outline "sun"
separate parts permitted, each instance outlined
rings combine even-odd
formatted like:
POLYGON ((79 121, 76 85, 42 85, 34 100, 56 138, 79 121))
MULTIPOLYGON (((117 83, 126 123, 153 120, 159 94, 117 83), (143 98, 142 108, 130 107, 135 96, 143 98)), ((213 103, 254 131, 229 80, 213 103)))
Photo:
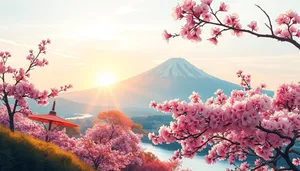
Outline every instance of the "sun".
POLYGON ((99 75, 97 82, 98 85, 101 86, 108 86, 116 82, 116 78, 113 72, 101 72, 99 75))

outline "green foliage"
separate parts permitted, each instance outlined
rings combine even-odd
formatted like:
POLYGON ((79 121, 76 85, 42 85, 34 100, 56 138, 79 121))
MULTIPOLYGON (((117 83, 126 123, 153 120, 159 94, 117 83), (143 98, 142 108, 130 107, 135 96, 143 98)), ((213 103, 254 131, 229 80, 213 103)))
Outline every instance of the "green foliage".
POLYGON ((91 168, 82 162, 74 155, 70 153, 61 150, 56 146, 54 144, 45 142, 23 134, 19 132, 12 132, 8 129, 0 126, 0 171, 88 171, 92 170, 91 168))

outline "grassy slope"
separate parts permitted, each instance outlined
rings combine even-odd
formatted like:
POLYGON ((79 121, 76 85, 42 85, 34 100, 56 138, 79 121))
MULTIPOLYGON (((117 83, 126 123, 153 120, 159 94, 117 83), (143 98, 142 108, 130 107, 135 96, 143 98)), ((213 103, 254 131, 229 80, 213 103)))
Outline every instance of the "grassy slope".
POLYGON ((61 150, 56 146, 54 144, 45 142, 31 137, 23 134, 19 132, 12 133, 6 128, 0 126, 0 170, 13 171, 26 171, 28 170, 33 171, 37 170, 38 171, 86 171, 94 170, 82 162, 74 155, 70 153, 61 150))

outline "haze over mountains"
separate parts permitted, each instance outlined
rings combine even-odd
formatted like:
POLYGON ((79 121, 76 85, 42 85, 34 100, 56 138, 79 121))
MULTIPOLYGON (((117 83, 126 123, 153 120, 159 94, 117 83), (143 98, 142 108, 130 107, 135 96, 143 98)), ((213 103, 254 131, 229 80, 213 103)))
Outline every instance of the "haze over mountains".
MULTIPOLYGON (((219 88, 229 95, 232 89, 242 89, 239 85, 225 81, 210 75, 202 70, 197 68, 186 60, 182 58, 172 58, 152 69, 141 74, 107 87, 99 87, 70 93, 62 94, 61 97, 81 104, 88 104, 94 106, 109 107, 123 109, 125 108, 130 109, 134 109, 138 111, 142 109, 149 111, 148 107, 151 100, 154 100, 160 102, 177 98, 181 100, 188 100, 189 95, 194 91, 198 92, 204 100, 214 95, 214 92, 219 88)), ((272 92, 267 92, 267 94, 272 95, 272 92)))

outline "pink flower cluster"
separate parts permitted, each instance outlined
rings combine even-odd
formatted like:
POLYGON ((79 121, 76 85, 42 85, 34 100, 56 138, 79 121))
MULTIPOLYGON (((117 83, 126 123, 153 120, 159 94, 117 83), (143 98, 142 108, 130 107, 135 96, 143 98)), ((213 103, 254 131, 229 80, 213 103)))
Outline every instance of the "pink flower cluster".
POLYGON ((236 73, 239 79, 240 77, 241 79, 240 85, 246 89, 244 90, 250 90, 251 88, 251 83, 250 85, 251 81, 251 75, 247 74, 249 75, 244 75, 242 70, 240 70, 236 73))
MULTIPOLYGON (((46 54, 46 45, 51 43, 51 40, 49 39, 45 40, 42 40, 40 44, 38 44, 38 46, 41 54, 42 53, 46 54)), ((30 51, 31 53, 31 50, 30 51)))
POLYGON ((119 151, 113 150, 110 143, 104 144, 97 144, 93 141, 89 139, 84 138, 80 138, 78 141, 75 152, 76 155, 80 157, 83 161, 92 166, 95 168, 99 168, 96 170, 111 171, 109 170, 121 171, 121 169, 126 167, 129 164, 132 157, 132 154, 128 153, 120 153, 119 151))
POLYGON ((11 56, 10 52, 4 51, 6 52, 1 51, 0 53, 0 57, 3 59, 7 59, 7 58, 11 57, 11 56))
POLYGON ((281 37, 287 38, 291 38, 294 36, 299 37, 300 39, 300 29, 298 29, 294 26, 297 24, 300 24, 300 17, 296 12, 292 11, 287 11, 285 14, 281 14, 276 20, 276 21, 279 26, 283 26, 285 28, 278 28, 275 32, 275 34, 281 37))
POLYGON ((275 110, 279 111, 283 109, 288 109, 289 112, 297 112, 300 108, 300 83, 296 83, 298 84, 284 84, 279 87, 276 92, 275 99, 273 102, 273 104, 275 108, 275 110))
POLYGON ((29 50, 29 55, 25 58, 31 62, 32 67, 36 66, 43 67, 49 63, 45 58, 41 59, 38 58, 40 54, 41 53, 46 54, 46 48, 47 50, 46 46, 51 43, 50 39, 46 39, 48 40, 42 40, 40 44, 38 45, 39 49, 39 51, 37 55, 35 56, 33 52, 33 50, 29 50))
MULTIPOLYGON (((186 19, 185 25, 181 29, 180 34, 170 34, 165 30, 163 35, 167 41, 171 38, 181 35, 185 39, 193 41, 201 41, 201 28, 208 25, 217 26, 212 28, 212 37, 207 39, 211 42, 216 45, 218 44, 218 38, 223 34, 221 32, 232 31, 232 34, 238 37, 242 36, 242 32, 246 32, 256 36, 260 36, 264 34, 257 33, 258 29, 258 25, 256 21, 252 21, 246 26, 250 29, 242 28, 238 15, 232 14, 226 14, 224 20, 220 19, 218 15, 219 13, 228 11, 228 5, 223 2, 219 3, 217 10, 213 10, 213 0, 203 0, 199 3, 195 1, 191 0, 184 0, 183 2, 175 7, 173 11, 173 16, 175 20, 179 20, 186 19)), ((274 30, 270 17, 267 14, 262 8, 258 6, 262 12, 266 15, 270 22, 267 26, 271 33, 268 37, 279 40, 284 40, 280 38, 288 38, 284 41, 290 41, 287 39, 291 39, 295 36, 300 38, 300 29, 295 28, 295 25, 300 24, 300 17, 297 13, 293 11, 289 11, 285 13, 280 15, 276 20, 278 25, 284 27, 274 30)))
MULTIPOLYGON (((208 99, 206 103, 201 102, 199 95, 194 92, 190 97, 190 103, 176 99, 159 104, 152 102, 149 106, 166 113, 171 112, 175 121, 171 122, 169 126, 162 126, 159 130, 157 135, 150 133, 149 138, 155 144, 178 142, 182 147, 181 152, 175 152, 173 159, 179 158, 182 156, 192 158, 200 151, 206 148, 210 145, 211 149, 205 159, 207 163, 212 164, 219 160, 228 160, 229 164, 233 164, 238 160, 242 161, 246 160, 248 156, 254 156, 262 161, 260 170, 266 170, 271 167, 267 163, 274 160, 274 156, 289 161, 291 160, 284 154, 289 152, 297 139, 300 138, 300 108, 298 99, 300 98, 300 85, 292 84, 287 84, 280 86, 273 99, 262 93, 262 89, 265 85, 258 87, 255 89, 250 89, 251 76, 244 76, 242 71, 238 71, 237 75, 241 78, 243 82, 242 86, 249 86, 249 89, 243 90, 233 90, 230 97, 227 97, 221 90, 217 90, 215 98, 208 99)), ((243 163, 238 167, 242 170, 250 170, 250 163, 243 163)), ((252 165, 258 165, 257 162, 252 165)))

